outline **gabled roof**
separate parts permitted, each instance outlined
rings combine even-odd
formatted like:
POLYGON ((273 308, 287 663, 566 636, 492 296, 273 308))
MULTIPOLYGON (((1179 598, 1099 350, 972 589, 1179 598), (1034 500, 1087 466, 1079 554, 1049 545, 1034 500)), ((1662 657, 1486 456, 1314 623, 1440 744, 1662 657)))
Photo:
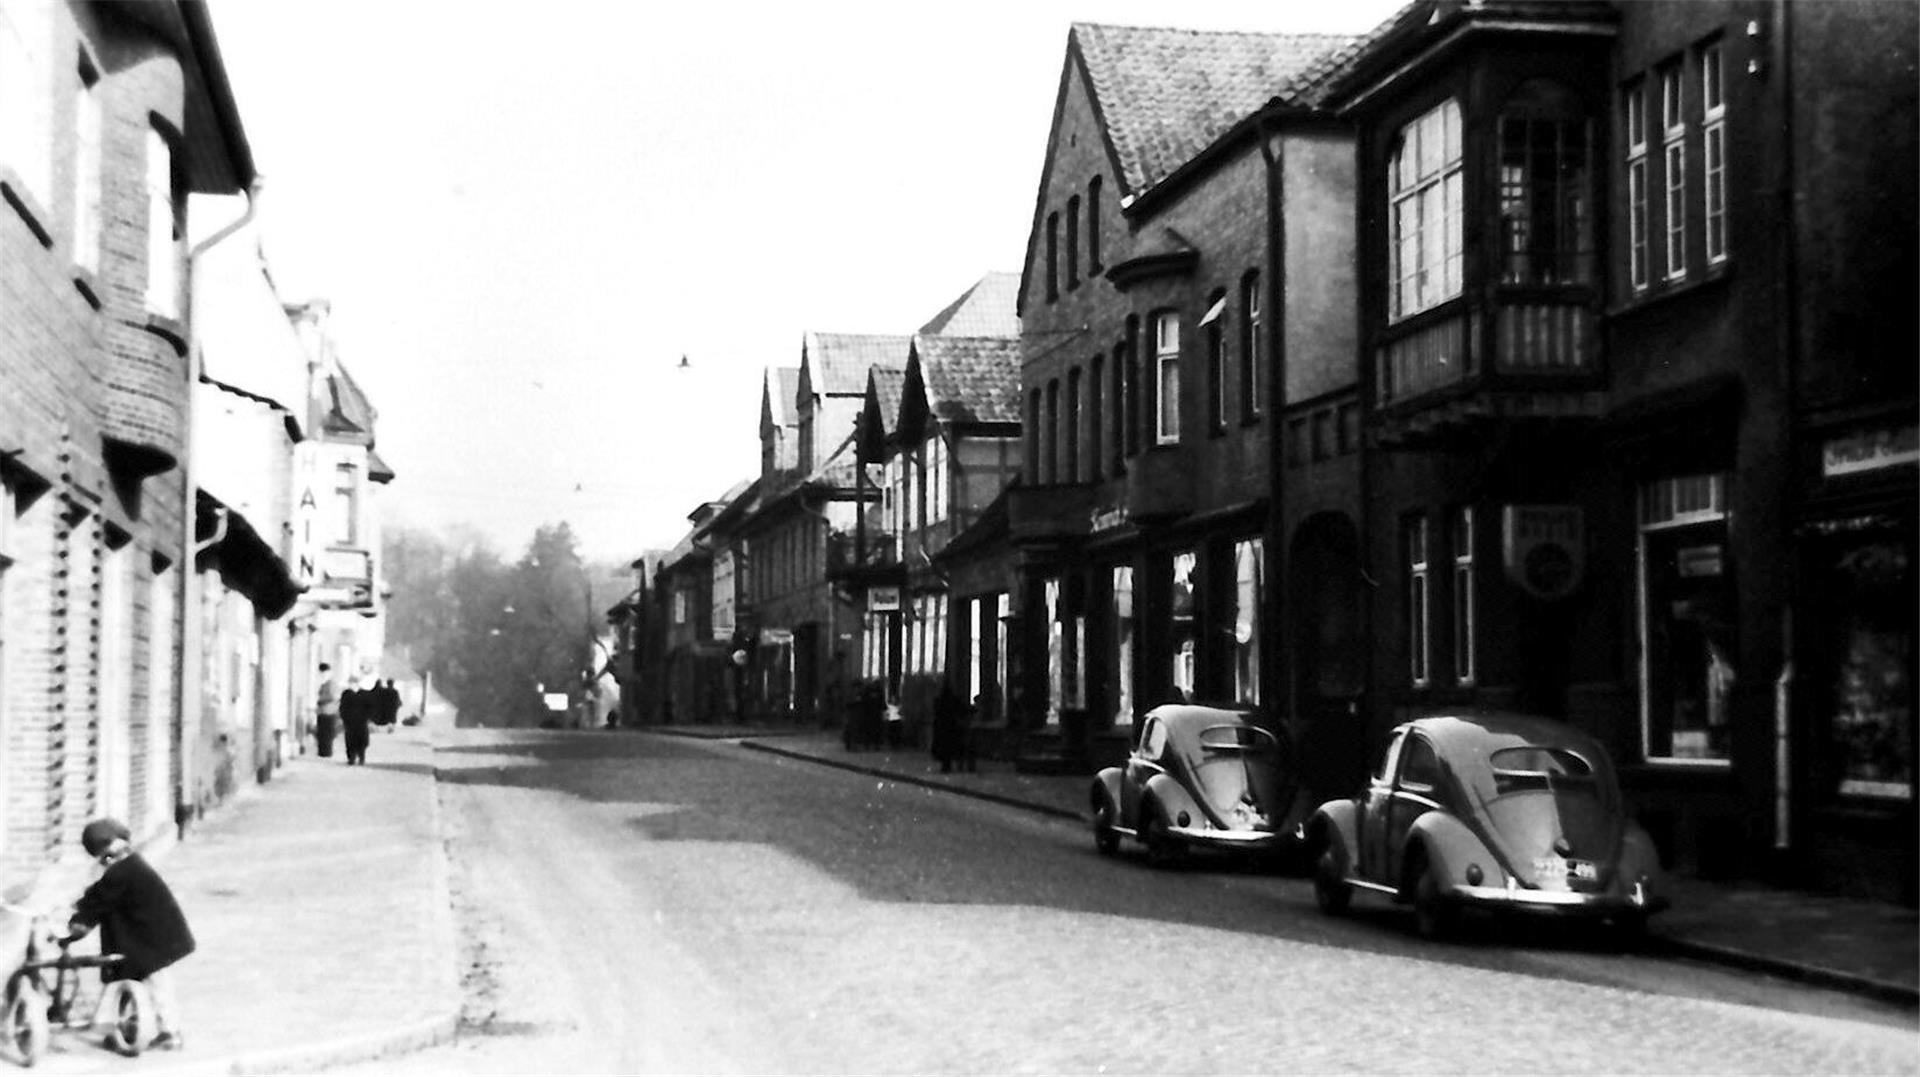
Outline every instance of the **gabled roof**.
POLYGON ((907 336, 808 332, 803 339, 802 367, 805 372, 805 382, 813 394, 855 396, 864 394, 867 384, 867 371, 875 365, 900 366, 910 340, 907 336))
POLYGON ((877 366, 870 369, 868 392, 856 424, 856 444, 861 455, 868 460, 876 460, 884 456, 886 439, 890 436, 897 422, 906 374, 904 369, 877 366))
POLYGON ((1304 74, 1318 70, 1329 54, 1349 46, 1355 39, 1345 35, 1224 32, 1075 23, 1070 31, 1069 48, 1079 50, 1126 191, 1136 196, 1154 187, 1247 117, 1294 88, 1304 74))
POLYGON ((762 419, 777 427, 791 427, 797 425, 798 419, 795 407, 800 377, 799 367, 769 366, 763 373, 762 419))
POLYGON ((1017 423, 1020 419, 1019 402, 1021 354, 1017 338, 922 336, 914 338, 909 357, 905 393, 901 405, 900 429, 917 428, 927 415, 949 423, 1017 423))
POLYGON ((919 335, 948 335, 978 337, 1018 336, 1020 329, 1017 307, 1020 278, 1019 273, 995 271, 988 273, 937 314, 918 330, 919 335))

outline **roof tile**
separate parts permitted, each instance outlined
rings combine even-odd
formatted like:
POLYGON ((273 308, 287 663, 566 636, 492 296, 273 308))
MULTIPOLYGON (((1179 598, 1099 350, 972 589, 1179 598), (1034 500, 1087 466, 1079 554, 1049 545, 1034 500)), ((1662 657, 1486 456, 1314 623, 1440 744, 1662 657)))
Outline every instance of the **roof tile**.
POLYGON ((1020 346, 1018 338, 990 337, 922 336, 914 339, 930 413, 944 421, 979 422, 1019 422, 1020 346))

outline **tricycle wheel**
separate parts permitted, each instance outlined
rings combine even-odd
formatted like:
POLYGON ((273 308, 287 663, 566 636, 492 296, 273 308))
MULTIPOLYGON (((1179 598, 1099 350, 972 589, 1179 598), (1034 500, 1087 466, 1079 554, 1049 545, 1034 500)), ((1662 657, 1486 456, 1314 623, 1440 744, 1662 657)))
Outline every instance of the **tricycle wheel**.
POLYGON ((1338 916, 1346 912, 1350 905, 1352 896, 1352 886, 1346 881, 1343 859, 1331 842, 1320 854, 1316 860, 1313 881, 1316 902, 1321 912, 1331 916, 1338 916))
POLYGON ((49 1041, 48 1000, 40 989, 27 979, 16 979, 8 992, 5 1009, 5 1041, 23 1066, 34 1066, 49 1041))
POLYGON ((1101 856, 1111 856, 1116 852, 1119 844, 1119 835, 1114 829, 1114 810, 1111 802, 1104 794, 1099 800, 1094 810, 1092 822, 1092 836, 1095 849, 1101 856))
POLYGON ((112 1049, 128 1056, 137 1056, 145 1047, 152 1034, 154 1021, 151 998, 145 984, 132 980, 120 980, 113 983, 106 990, 116 993, 109 1005, 110 1024, 107 1033, 107 1045, 112 1049))

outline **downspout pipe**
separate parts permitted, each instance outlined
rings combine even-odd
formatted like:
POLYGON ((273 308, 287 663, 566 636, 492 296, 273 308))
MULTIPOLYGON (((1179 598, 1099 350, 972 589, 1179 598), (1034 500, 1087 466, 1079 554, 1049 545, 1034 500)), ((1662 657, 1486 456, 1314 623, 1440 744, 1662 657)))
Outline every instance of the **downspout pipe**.
POLYGON ((1261 650, 1271 656, 1261 696, 1270 713, 1300 714, 1292 695, 1293 670, 1286 668, 1291 649, 1286 628, 1286 610, 1283 600, 1286 579, 1285 522, 1284 409, 1287 403, 1286 294, 1287 255, 1285 169, 1285 145, 1273 132, 1270 112, 1258 115, 1256 135, 1264 162, 1269 270, 1263 276, 1266 336, 1268 343, 1267 441, 1268 501, 1262 611, 1274 642, 1261 650))
MULTIPOLYGON (((1793 33, 1791 4, 1784 0, 1773 0, 1772 67, 1777 99, 1780 103, 1777 195, 1777 236, 1775 296, 1778 332, 1777 352, 1785 459, 1794 462, 1800 339, 1799 323, 1797 178, 1793 33)), ((1800 574, 1794 561, 1796 550, 1792 535, 1792 517, 1797 501, 1793 481, 1794 468, 1786 468, 1782 501, 1784 511, 1782 548, 1790 562, 1782 614, 1781 665, 1775 684, 1774 850, 1785 854, 1793 847, 1793 735, 1792 708, 1795 646, 1793 613, 1800 574)))
POLYGON ((264 182, 256 172, 246 192, 246 207, 240 216, 190 248, 188 256, 188 324, 183 426, 187 433, 187 450, 183 455, 182 563, 179 597, 182 654, 180 679, 177 687, 180 736, 176 748, 179 767, 175 790, 176 837, 182 840, 197 809, 197 798, 192 794, 200 720, 200 686, 204 661, 200 608, 202 589, 196 565, 198 554, 225 537, 228 522, 224 511, 216 516, 216 535, 203 546, 197 538, 197 506, 198 478, 194 445, 197 388, 203 377, 200 336, 196 309, 192 299, 199 263, 206 253, 240 231, 255 219, 264 182))

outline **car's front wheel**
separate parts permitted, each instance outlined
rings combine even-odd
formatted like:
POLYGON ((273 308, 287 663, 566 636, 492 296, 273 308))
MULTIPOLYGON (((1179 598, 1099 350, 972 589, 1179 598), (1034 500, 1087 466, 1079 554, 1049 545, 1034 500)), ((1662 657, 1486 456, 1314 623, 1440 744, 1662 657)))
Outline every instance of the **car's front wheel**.
POLYGON ((1330 842, 1320 853, 1315 862, 1313 885, 1317 905, 1324 914, 1335 916, 1345 913, 1350 906, 1352 895, 1352 886, 1346 881, 1344 858, 1330 842))
POLYGON ((1115 829, 1115 813, 1112 803, 1107 797, 1101 795, 1095 806, 1091 825, 1093 841, 1096 852, 1103 856, 1111 856, 1118 850, 1119 836, 1115 829))

